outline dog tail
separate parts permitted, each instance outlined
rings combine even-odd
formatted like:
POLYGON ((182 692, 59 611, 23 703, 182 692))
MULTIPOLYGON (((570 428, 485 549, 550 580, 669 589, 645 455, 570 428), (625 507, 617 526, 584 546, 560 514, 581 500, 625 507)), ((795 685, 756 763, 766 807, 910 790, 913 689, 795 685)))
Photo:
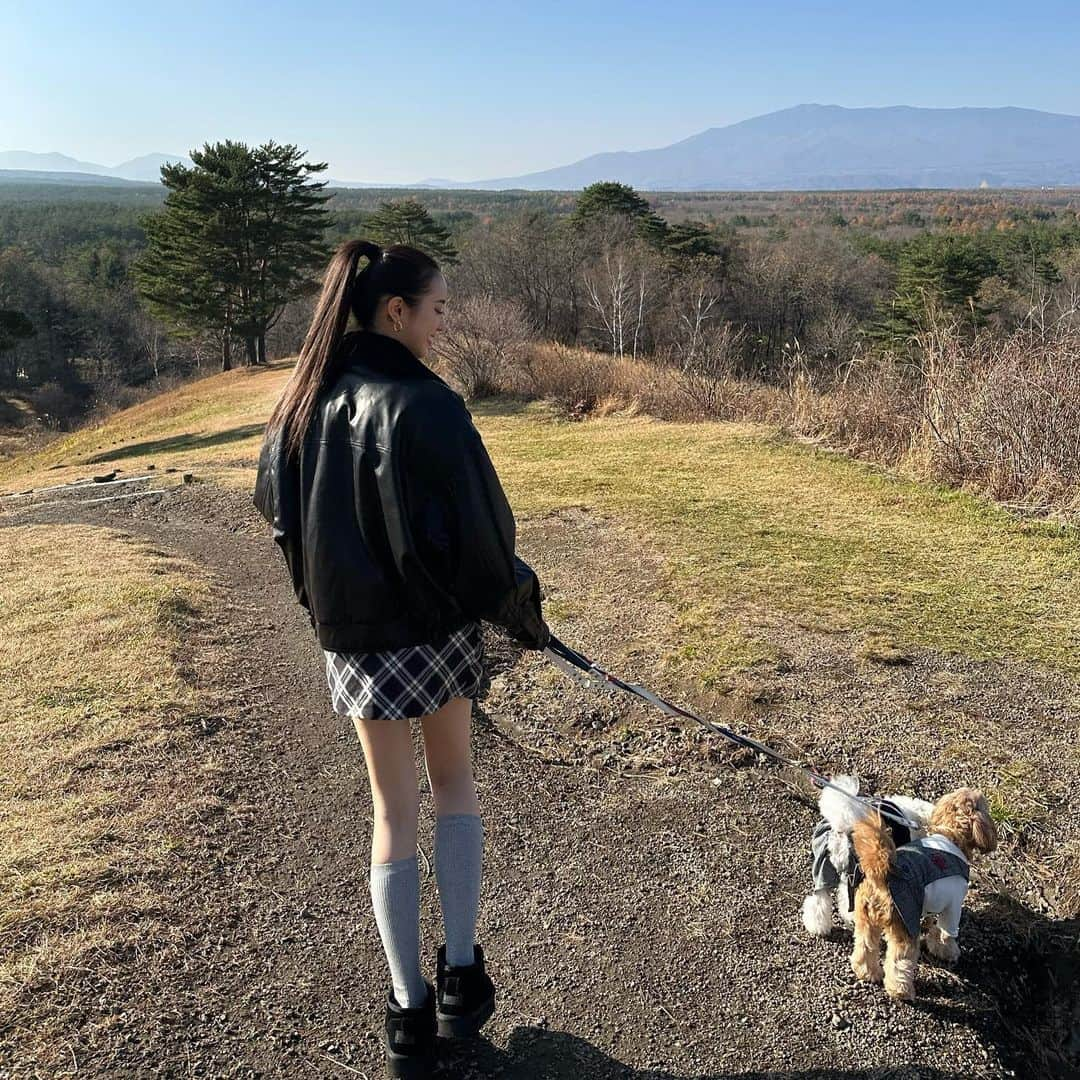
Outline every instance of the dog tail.
POLYGON ((868 815, 870 811, 866 805, 843 794, 846 790, 850 795, 858 795, 859 781, 856 776, 838 775, 831 778, 831 782, 842 790, 829 787, 823 788, 818 801, 822 817, 826 819, 834 833, 849 834, 853 830, 855 823, 868 815))
POLYGON ((895 863, 895 846, 891 832, 879 814, 873 814, 857 822, 853 831, 852 838, 860 869, 867 879, 876 885, 884 887, 889 873, 895 863))

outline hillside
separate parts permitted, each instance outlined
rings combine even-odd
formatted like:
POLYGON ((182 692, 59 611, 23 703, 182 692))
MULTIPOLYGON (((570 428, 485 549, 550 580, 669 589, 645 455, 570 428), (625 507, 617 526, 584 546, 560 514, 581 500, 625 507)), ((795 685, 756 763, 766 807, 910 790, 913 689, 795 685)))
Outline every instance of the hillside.
MULTIPOLYGON (((580 688, 544 660, 486 632, 490 681, 477 705, 474 744, 480 797, 488 825, 479 932, 502 996, 486 1039, 451 1052, 448 1075, 636 1077, 883 1075, 1068 1075, 1080 891, 1076 794, 1080 564, 1073 535, 1048 523, 1019 521, 985 501, 912 483, 748 425, 662 423, 639 416, 560 422, 543 405, 489 400, 470 404, 519 518, 519 548, 540 574, 553 632, 611 669, 831 772, 858 770, 871 790, 935 795, 966 782, 988 791, 1005 841, 974 869, 959 968, 921 967, 918 1006, 896 1006, 849 974, 850 934, 808 942, 798 922, 815 812, 800 782, 629 699, 580 688)), ((329 713, 320 653, 250 494, 263 423, 291 368, 286 362, 207 377, 0 466, 0 607, 13 612, 34 596, 2 675, 16 690, 1 771, 22 781, 0 793, 0 821, 65 801, 72 814, 48 823, 50 877, 37 877, 43 846, 0 831, 5 920, 0 926, 0 1071, 19 1078, 77 1069, 80 1075, 372 1076, 384 974, 363 873, 371 816, 362 760, 349 724, 329 713), (166 491, 91 505, 101 489, 52 487, 109 473, 166 491), (134 626, 160 625, 161 655, 139 652, 134 626), (151 701, 169 696, 156 738, 151 701)), ((424 950, 440 941, 432 878, 424 875, 424 950)), ((430 846, 430 804, 425 795, 421 847, 430 846)))

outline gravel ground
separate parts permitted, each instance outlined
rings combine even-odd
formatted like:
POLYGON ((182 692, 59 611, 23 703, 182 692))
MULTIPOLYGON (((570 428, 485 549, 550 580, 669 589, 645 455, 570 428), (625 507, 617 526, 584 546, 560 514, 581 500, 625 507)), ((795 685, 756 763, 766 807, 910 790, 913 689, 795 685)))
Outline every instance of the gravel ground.
MULTIPOLYGON (((923 962, 916 1005, 896 1005, 848 969, 850 934, 838 928, 829 940, 808 940, 799 923, 815 809, 796 781, 696 727, 676 725, 632 699, 588 690, 488 628, 485 635, 490 681, 475 709, 474 754, 486 835, 479 933, 498 992, 496 1013, 476 1042, 446 1051, 438 1075, 463 1078, 920 1077, 1076 1076, 1080 1063, 1075 920, 1061 874, 1037 875, 1049 851, 1077 844, 1074 792, 1054 793, 1055 821, 1035 851, 1001 850, 976 868, 962 928, 963 955, 956 971, 923 962)), ((247 495, 196 482, 144 500, 25 509, 0 523, 85 521, 152 538, 158 548, 197 558, 213 576, 215 604, 180 663, 207 703, 197 729, 229 767, 208 785, 205 816, 189 825, 195 853, 167 889, 184 946, 119 958, 26 999, 26 1016, 60 1016, 71 1046, 49 1064, 0 1045, 0 1077, 381 1077, 379 1031, 388 979, 367 891, 371 817, 364 762, 351 725, 330 711, 319 647, 288 586, 284 564, 247 495)), ((858 762, 867 778, 928 795, 966 778, 963 756, 942 766, 933 753, 912 777, 886 749, 919 710, 893 714, 937 685, 966 708, 996 715, 1023 706, 1023 727, 1043 723, 1050 762, 1073 751, 1058 741, 1076 728, 1075 687, 1030 669, 918 655, 895 667, 855 661, 850 642, 772 622, 760 631, 784 647, 784 659, 723 693, 692 695, 663 660, 664 633, 675 615, 664 603, 659 555, 611 521, 568 511, 519 524, 519 545, 553 598, 575 598, 574 613, 552 621, 561 637, 618 673, 837 771, 858 762)), ((430 849, 432 809, 426 796, 421 810, 422 938, 430 978, 441 933, 430 849)))

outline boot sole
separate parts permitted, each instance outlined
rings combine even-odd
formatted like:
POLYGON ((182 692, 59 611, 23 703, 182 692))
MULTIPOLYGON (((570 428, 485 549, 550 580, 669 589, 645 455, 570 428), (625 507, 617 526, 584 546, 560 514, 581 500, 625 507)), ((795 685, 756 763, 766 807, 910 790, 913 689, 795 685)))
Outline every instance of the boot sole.
POLYGON ((467 1038, 476 1035, 484 1023, 493 1015, 495 1003, 494 996, 472 1013, 462 1016, 449 1014, 437 1013, 437 1036, 441 1038, 456 1039, 467 1038))
POLYGON ((398 1054, 391 1051, 384 1040, 384 1049, 386 1053, 386 1075, 397 1080, 424 1080, 429 1077, 435 1062, 435 1054, 416 1056, 398 1054))

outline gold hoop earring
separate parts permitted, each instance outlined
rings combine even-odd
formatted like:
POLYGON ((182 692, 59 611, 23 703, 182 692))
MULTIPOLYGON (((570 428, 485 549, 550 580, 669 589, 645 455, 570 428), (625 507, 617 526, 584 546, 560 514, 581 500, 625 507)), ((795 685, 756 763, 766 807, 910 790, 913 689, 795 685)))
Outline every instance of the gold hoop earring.
POLYGON ((400 333, 402 329, 402 324, 396 322, 394 325, 394 331, 400 333))

